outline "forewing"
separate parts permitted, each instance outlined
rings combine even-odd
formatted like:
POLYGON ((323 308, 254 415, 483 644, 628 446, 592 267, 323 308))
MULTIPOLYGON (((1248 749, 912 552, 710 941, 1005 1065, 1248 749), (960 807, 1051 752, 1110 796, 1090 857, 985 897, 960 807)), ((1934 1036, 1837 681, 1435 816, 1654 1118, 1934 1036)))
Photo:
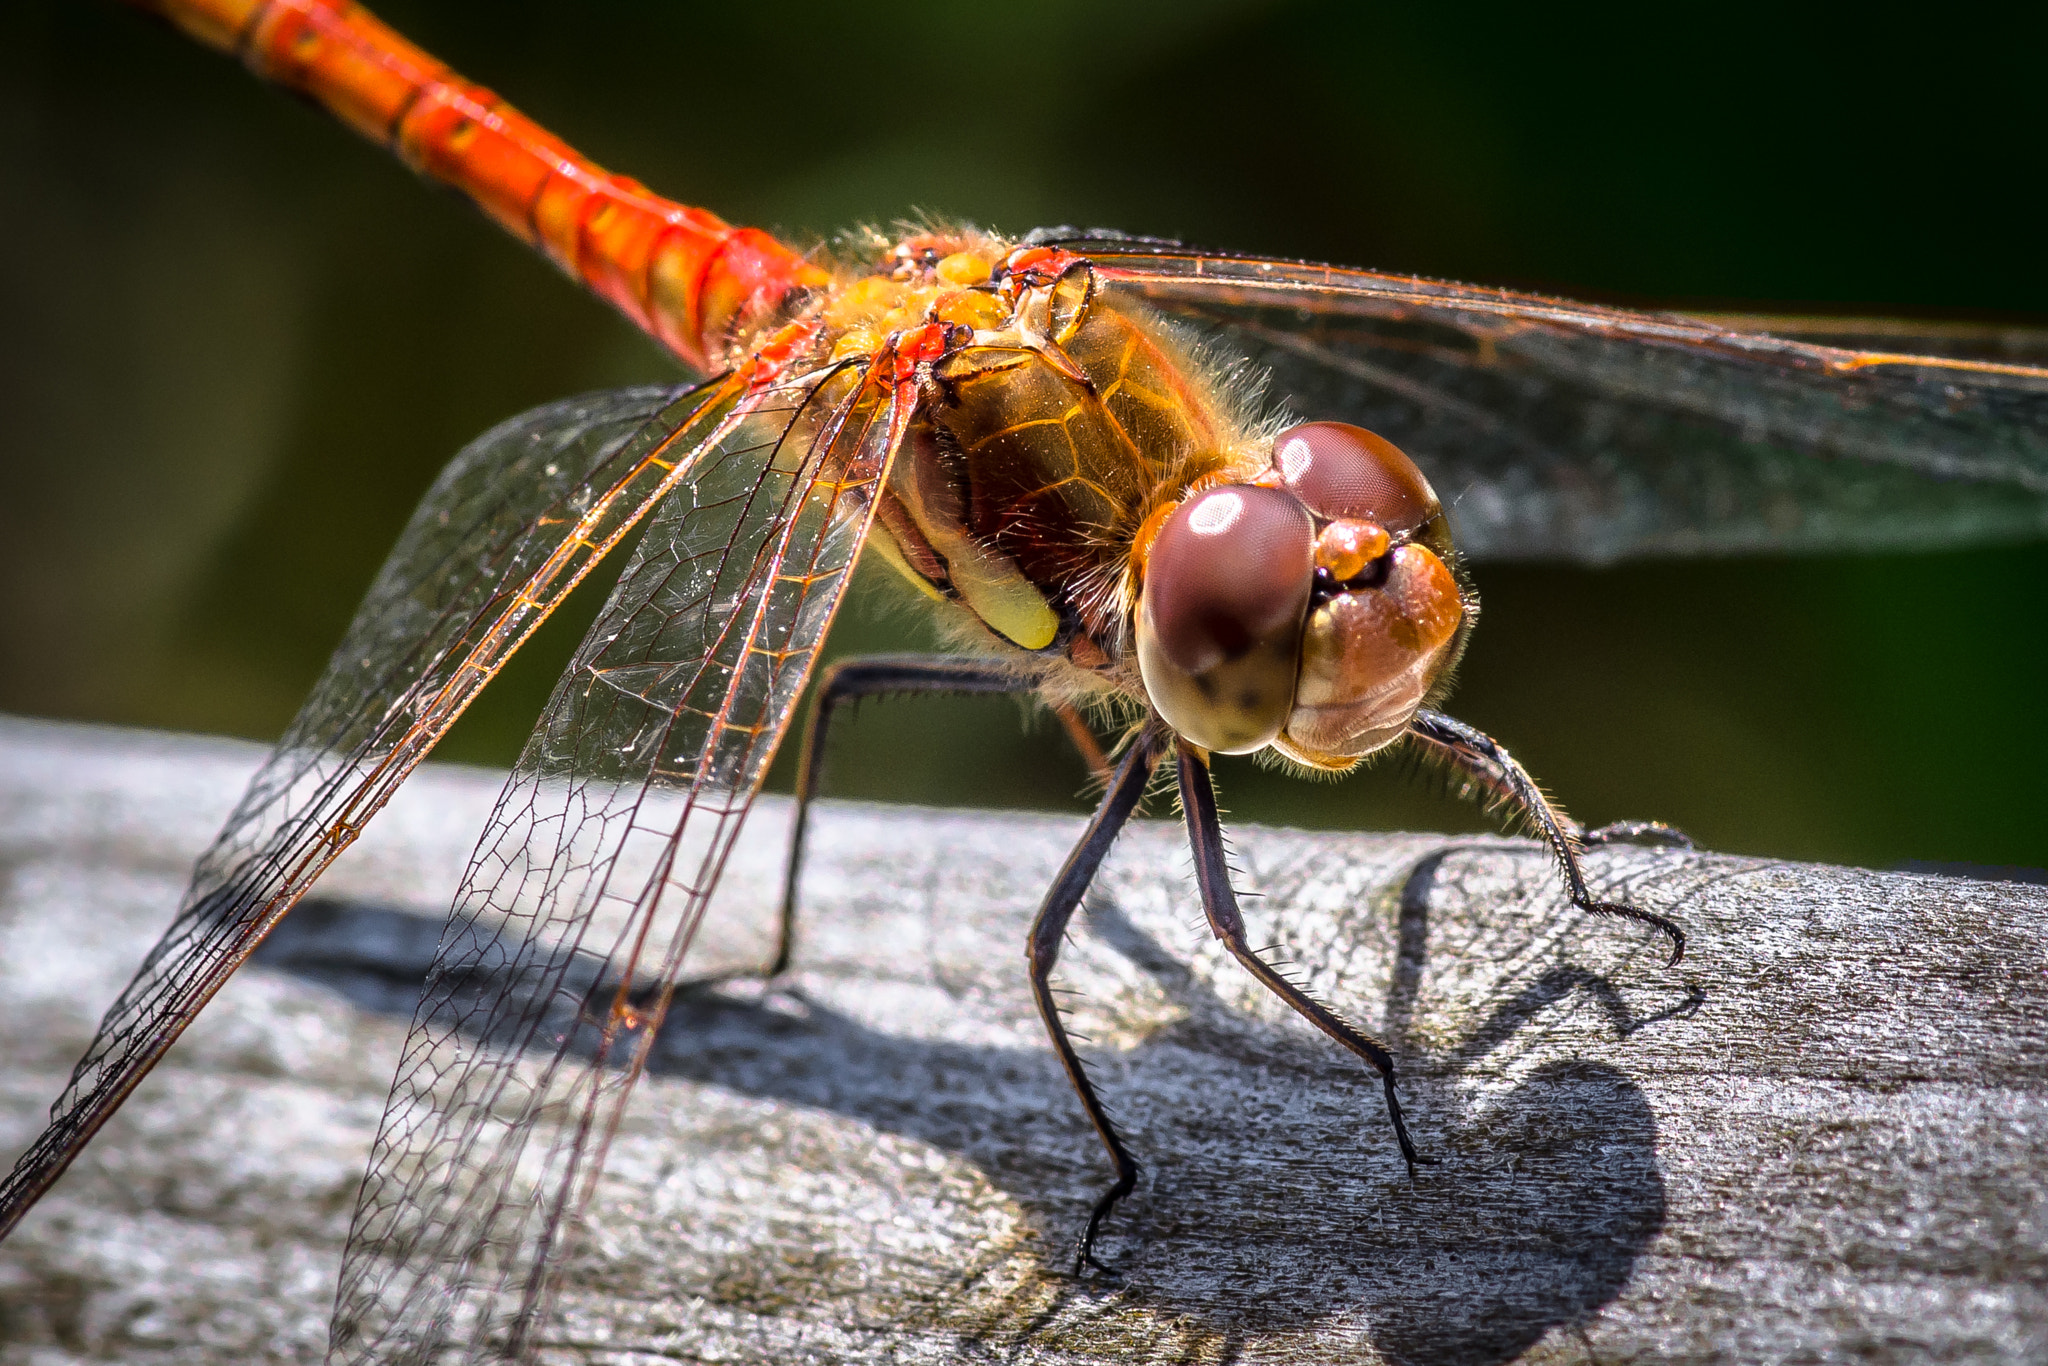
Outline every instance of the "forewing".
POLYGON ((1450 509, 1461 552, 1474 559, 1556 558, 1598 563, 1645 555, 1877 550, 2037 536, 2048 528, 2048 334, 2020 329, 1884 325, 1852 320, 1708 319, 1641 313, 1336 267, 1200 253, 1166 244, 1093 240, 1073 243, 1093 259, 1109 295, 1139 298, 1212 338, 1219 357, 1243 358, 1270 378, 1269 396, 1300 417, 1351 421, 1382 433, 1417 459, 1450 509), (1774 324, 1796 335, 1774 337, 1759 329, 1774 324))
POLYGON ((2048 367, 2048 329, 1996 323, 1846 316, 1695 312, 1686 315, 1700 322, 1729 331, 1768 334, 1777 337, 1850 352, 1919 356, 2033 368, 2048 367))
POLYGON ((785 415, 751 417, 665 501, 515 769, 474 859, 418 1010, 371 1163, 346 1254, 330 1361, 527 1360, 547 1322, 559 1267, 732 842, 790 715, 866 534, 871 498, 908 419, 915 389, 846 371, 793 402, 785 415))
POLYGON ((375 582, 324 675, 196 869, 178 913, 104 1020, 39 1140, 19 1159, 0 1194, 0 1236, 19 1220, 276 922, 359 832, 510 655, 679 474, 677 466, 729 424, 745 388, 728 379, 685 391, 644 388, 592 395, 546 405, 496 427, 459 453, 424 499, 375 582))

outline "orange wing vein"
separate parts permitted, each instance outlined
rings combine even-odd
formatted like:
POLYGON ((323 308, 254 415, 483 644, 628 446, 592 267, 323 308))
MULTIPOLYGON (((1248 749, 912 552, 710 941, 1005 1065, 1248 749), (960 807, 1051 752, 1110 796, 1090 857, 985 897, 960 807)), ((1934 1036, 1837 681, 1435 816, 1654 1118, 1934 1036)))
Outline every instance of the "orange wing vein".
POLYGON ((527 1360, 547 1330, 559 1266, 674 991, 689 944, 832 618, 868 527, 873 498, 916 403, 914 382, 881 363, 828 377, 749 417, 668 496, 515 769, 473 860, 417 1013, 356 1214, 345 1260, 330 1361, 527 1360), (593 956, 606 965, 594 987, 570 969, 593 956))
POLYGON ((1099 238, 1072 242, 1094 260, 1108 291, 1136 296, 1208 333, 1223 353, 1264 374, 1274 395, 1303 416, 1355 421, 1396 441, 1425 468, 1451 511, 1462 553, 1473 559, 1565 559, 1601 563, 1632 556, 1894 550, 2048 534, 2048 366, 2048 337, 2021 329, 1875 329, 1838 320, 1746 320, 1751 324, 1647 313, 1340 267, 1197 252, 1163 243, 1099 238), (1794 338, 1754 330, 1764 321, 1799 330, 1794 338))
POLYGON ((320 681, 195 872, 174 921, 108 1012, 43 1132, 0 1187, 0 1237, 9 1232, 268 932, 366 825, 488 681, 586 574, 691 467, 693 453, 716 444, 754 402, 741 378, 729 378, 685 392, 641 389, 560 401, 504 423, 459 453, 417 510, 320 681))

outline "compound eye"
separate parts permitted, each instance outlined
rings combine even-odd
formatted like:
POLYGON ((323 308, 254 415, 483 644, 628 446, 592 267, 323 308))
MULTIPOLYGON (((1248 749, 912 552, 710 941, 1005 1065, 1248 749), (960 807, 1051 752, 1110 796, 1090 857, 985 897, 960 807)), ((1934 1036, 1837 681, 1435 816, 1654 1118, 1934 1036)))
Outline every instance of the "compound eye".
POLYGON ((1308 422, 1286 429, 1274 439, 1274 463, 1286 487, 1321 518, 1371 521, 1396 535, 1416 532, 1441 514, 1440 504, 1423 473, 1398 447, 1367 429, 1339 422, 1308 422))
POLYGON ((1146 554, 1138 626, 1139 664, 1149 697, 1166 721, 1193 743, 1216 752, 1238 753, 1261 748, 1280 732, 1292 706, 1301 632, 1313 581, 1315 526, 1306 508, 1288 493, 1246 484, 1211 489, 1183 503, 1165 522, 1146 554))

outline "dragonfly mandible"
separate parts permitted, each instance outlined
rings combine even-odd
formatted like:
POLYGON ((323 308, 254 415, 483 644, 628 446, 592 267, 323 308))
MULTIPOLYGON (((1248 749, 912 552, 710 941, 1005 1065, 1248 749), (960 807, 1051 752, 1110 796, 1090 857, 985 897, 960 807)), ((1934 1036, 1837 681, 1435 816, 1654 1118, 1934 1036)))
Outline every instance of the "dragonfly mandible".
MULTIPOLYGON (((808 255, 614 177, 348 5, 180 2, 153 6, 456 188, 710 378, 697 388, 573 399, 512 420, 459 455, 412 523, 315 693, 198 872, 178 920, 109 1016, 44 1137, 9 1181, 4 1219, 18 1218, 269 928, 353 839, 505 661, 601 558, 640 534, 625 575, 551 703, 477 852, 363 1191, 335 1340, 344 1357, 428 1354, 452 1324, 512 1356, 548 1307, 550 1273, 677 978, 726 849, 787 726, 856 557, 870 544, 928 592, 968 647, 962 658, 848 668, 824 690, 826 703, 869 689, 1029 689, 1121 724, 1125 739, 1102 808, 1040 914, 1034 981, 1049 1029, 1111 1154, 1117 1180, 1089 1216, 1083 1247, 1135 1170, 1067 1046, 1042 978, 1089 872, 1160 766, 1177 776, 1212 925, 1237 936, 1206 753, 1274 745, 1307 767, 1339 767, 1384 741, 1430 750, 1549 839, 1577 903, 1677 928, 1593 897, 1579 864, 1584 838, 1491 742, 1432 709, 1476 606, 1456 575, 1463 560, 1546 554, 1598 561, 1659 549, 1822 548, 2041 531, 2048 515, 2048 373, 2027 364, 1819 342, 1403 277, 1058 229, 1011 242, 960 228, 852 241, 835 257, 808 255), (580 1116, 540 1158, 542 1201, 501 1197, 532 1130, 519 1116, 560 1108, 580 1116), (579 949, 610 963, 606 992, 564 994, 561 967, 579 949), (467 1258, 483 1240, 513 1253, 484 1272, 467 1258), (1455 490, 1456 549, 1436 490, 1455 490)), ((1298 1008, 1379 1071, 1399 1136, 1393 1058, 1295 992, 1298 1008)), ((1236 938, 1247 968, 1292 992, 1236 938)))

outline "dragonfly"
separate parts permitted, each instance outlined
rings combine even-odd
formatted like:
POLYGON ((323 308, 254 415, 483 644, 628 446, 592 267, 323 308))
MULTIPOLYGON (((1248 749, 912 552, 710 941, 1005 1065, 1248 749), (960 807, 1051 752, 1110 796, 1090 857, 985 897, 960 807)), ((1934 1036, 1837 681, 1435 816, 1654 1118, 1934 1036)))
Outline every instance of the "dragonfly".
POLYGON ((15 1225, 264 936, 306 893, 550 613, 612 554, 627 563, 516 765, 466 876, 417 1013, 356 1210, 332 1334, 334 1360, 527 1359, 546 1328, 562 1261, 761 777, 813 682, 775 972, 789 964, 807 809, 834 709, 873 693, 1024 692, 1053 708, 1085 751, 1098 727, 1116 734, 1099 807, 1041 905, 1028 940, 1032 994, 1113 1173, 1077 1240, 1083 1263, 1139 1167, 1079 1063, 1048 986, 1065 928, 1116 835, 1155 783, 1178 792, 1207 923, 1249 972, 1372 1070, 1402 1156, 1424 1161, 1401 1120, 1395 1057, 1253 951, 1232 888, 1209 759, 1246 751, 1326 774, 1402 749, 1442 765, 1464 792, 1546 843, 1573 905, 1662 937, 1677 960, 1683 928, 1644 909, 1598 898, 1587 851, 1610 841, 1678 839, 1652 822, 1583 830, 1492 739, 1438 710, 1479 606, 1463 571, 1486 560, 1859 549, 2034 536, 2048 529, 2048 343, 2027 334, 1688 318, 1071 228, 1006 238, 964 227, 923 226, 807 252, 616 176, 353 6, 330 0, 155 0, 143 7, 317 103, 539 250, 701 376, 701 384, 574 397, 513 418, 460 451, 410 522, 316 688, 200 864, 172 925, 107 1015, 42 1134, 0 1189, 0 1233, 15 1225), (813 668, 857 560, 871 549, 929 601, 958 652, 813 668))

